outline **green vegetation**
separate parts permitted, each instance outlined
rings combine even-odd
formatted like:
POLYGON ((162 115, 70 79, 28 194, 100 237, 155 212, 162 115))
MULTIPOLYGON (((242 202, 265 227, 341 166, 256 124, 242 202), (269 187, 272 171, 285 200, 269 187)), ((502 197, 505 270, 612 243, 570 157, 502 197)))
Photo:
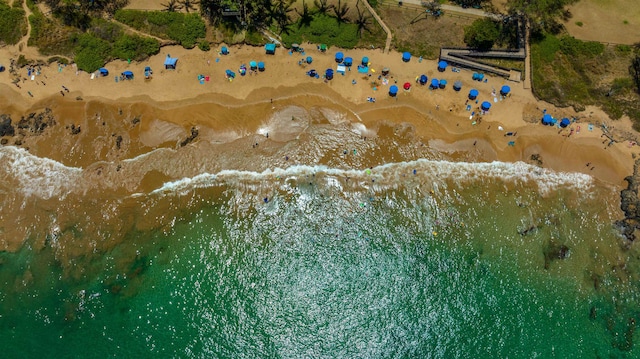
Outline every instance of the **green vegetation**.
POLYGON ((482 18, 474 21, 471 25, 466 27, 465 30, 464 41, 469 46, 481 50, 487 50, 491 49, 500 36, 499 24, 495 21, 489 18, 482 18))
POLYGON ((191 48, 195 47, 199 40, 204 38, 206 33, 205 23, 198 14, 187 14, 174 12, 152 11, 118 10, 115 14, 116 20, 136 29, 157 37, 161 38, 174 40, 186 48, 191 48))
POLYGON ((328 15, 322 14, 316 14, 307 26, 300 24, 293 24, 295 29, 288 33, 282 34, 282 39, 285 45, 289 46, 293 43, 301 43, 304 41, 310 41, 314 43, 324 43, 330 46, 337 46, 345 48, 354 48, 358 43, 359 38, 357 25, 346 23, 339 23, 337 19, 328 15))
POLYGON ((198 48, 203 51, 205 52, 210 51, 210 44, 207 40, 203 40, 198 43, 198 48))
POLYGON ((542 99, 560 106, 572 106, 577 110, 583 110, 586 105, 599 105, 613 118, 618 118, 626 114, 636 123, 636 127, 640 129, 640 97, 634 91, 634 81, 632 77, 625 77, 627 67, 632 59, 633 53, 622 51, 618 48, 608 48, 597 42, 581 41, 566 35, 559 37, 549 34, 545 34, 540 39, 531 45, 532 78, 534 91, 537 96, 542 99), (613 76, 614 80, 602 80, 613 76))
POLYGON ((585 24, 582 23, 584 22, 579 21, 575 22, 576 25, 580 27, 581 27, 585 24))
POLYGON ((542 34, 543 32, 557 34, 564 28, 562 22, 569 19, 571 14, 565 7, 580 0, 507 0, 506 6, 509 14, 514 15, 523 14, 529 18, 532 32, 542 34))
POLYGON ((74 44, 71 41, 71 37, 80 33, 80 31, 74 28, 60 24, 57 20, 53 19, 47 18, 34 7, 33 13, 29 17, 29 21, 31 25, 31 31, 27 46, 32 46, 37 47, 40 53, 44 55, 62 55, 72 57, 74 44))
POLYGON ((16 44, 26 33, 27 28, 24 10, 15 6, 17 2, 21 7, 21 2, 15 0, 14 7, 10 7, 4 0, 0 0, 0 43, 9 44, 16 44))

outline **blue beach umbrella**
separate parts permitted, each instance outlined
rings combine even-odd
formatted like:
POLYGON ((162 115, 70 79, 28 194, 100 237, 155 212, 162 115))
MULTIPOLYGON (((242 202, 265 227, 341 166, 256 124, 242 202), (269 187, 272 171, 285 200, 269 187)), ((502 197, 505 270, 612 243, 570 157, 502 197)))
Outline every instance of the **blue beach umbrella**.
POLYGON ((551 115, 549 114, 544 114, 544 116, 542 118, 542 124, 545 125, 552 125, 553 123, 553 119, 551 115))
POLYGON ((442 60, 438 62, 438 71, 440 72, 444 72, 446 69, 448 65, 448 63, 446 61, 442 60))
POLYGON ((325 76, 327 80, 331 80, 332 79, 334 74, 333 69, 330 69, 330 68, 325 71, 325 76))
POLYGON ((445 79, 441 79, 439 82, 439 87, 440 89, 444 89, 445 88, 447 84, 447 80, 445 79))
POLYGON ((411 54, 408 52, 404 52, 402 56, 402 60, 405 62, 409 62, 411 58, 411 54))
POLYGON ((306 62, 309 64, 311 64, 313 60, 311 56, 307 56, 309 57, 306 57, 306 62))
POLYGON ((427 83, 428 79, 428 77, 424 74, 420 76, 419 82, 421 85, 425 85, 427 83))
POLYGON ((474 89, 471 89, 468 96, 470 100, 475 100, 477 97, 479 93, 478 90, 474 89))
POLYGON ((350 57, 346 57, 344 60, 343 64, 348 67, 353 65, 353 59, 350 57))
POLYGON ((453 86, 453 89, 456 91, 460 91, 462 88, 462 82, 460 81, 456 81, 453 86))
POLYGON ((510 87, 506 85, 505 85, 501 87, 500 92, 501 95, 505 96, 510 93, 510 87))
POLYGON ((369 62, 369 58, 365 56, 366 57, 363 57, 361 62, 363 66, 368 66, 369 62))
POLYGON ((265 66, 264 62, 260 61, 262 62, 258 62, 257 67, 259 71, 263 71, 265 70, 265 66))
POLYGON ((341 52, 337 52, 335 56, 335 61, 338 63, 342 63, 344 58, 344 54, 341 52))
POLYGON ((252 70, 256 70, 257 68, 257 62, 255 61, 250 61, 250 69, 252 70))
POLYGON ((439 80, 434 78, 431 81, 431 87, 432 89, 436 89, 439 88, 439 80))
POLYGON ((570 125, 571 122, 570 121, 568 118, 563 118, 560 123, 560 125, 563 129, 564 128, 570 125))
POLYGON ((389 89, 389 95, 393 97, 397 95, 398 91, 398 87, 395 85, 391 85, 389 89))
POLYGON ((481 109, 484 111, 488 111, 491 107, 491 103, 487 101, 484 101, 481 105, 481 109))

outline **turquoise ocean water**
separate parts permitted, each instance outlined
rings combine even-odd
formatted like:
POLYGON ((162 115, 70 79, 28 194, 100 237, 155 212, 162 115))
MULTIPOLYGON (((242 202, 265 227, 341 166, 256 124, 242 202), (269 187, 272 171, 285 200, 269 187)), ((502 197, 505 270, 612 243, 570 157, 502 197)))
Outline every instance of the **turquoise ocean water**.
MULTIPOLYGON (((137 193, 122 191, 101 197, 90 191, 71 192, 70 188, 83 185, 83 171, 9 147, 0 147, 0 211, 23 211, 19 225, 30 222, 49 229, 45 235, 34 230, 18 252, 0 252, 0 357, 117 358, 639 358, 637 323, 640 318, 640 256, 633 244, 629 249, 613 223, 619 218, 619 189, 582 174, 560 173, 523 163, 473 163, 440 155, 406 139, 402 129, 379 130, 377 142, 366 140, 352 130, 324 125, 307 127, 294 144, 273 152, 274 161, 256 172, 233 169, 231 157, 213 158, 227 169, 208 171, 203 157, 189 147, 179 151, 162 150, 130 160, 138 168, 148 169, 166 159, 166 172, 192 156, 200 175, 154 186, 155 190, 137 193), (322 166, 286 163, 285 156, 303 158, 297 163, 326 163, 322 166), (162 225, 148 225, 150 216, 162 225), (368 152, 377 164, 361 156, 368 152)), ((3 236, 15 224, 2 220, 3 236)), ((254 161, 241 153, 237 164, 254 161)), ((286 112, 284 118, 290 127, 292 115, 286 112)))

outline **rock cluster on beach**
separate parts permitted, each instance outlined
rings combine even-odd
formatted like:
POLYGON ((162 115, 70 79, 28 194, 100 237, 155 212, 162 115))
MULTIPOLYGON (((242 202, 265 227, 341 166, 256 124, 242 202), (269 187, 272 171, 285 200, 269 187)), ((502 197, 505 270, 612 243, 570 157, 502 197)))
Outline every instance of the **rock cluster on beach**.
POLYGON ((633 242, 640 234, 638 231, 640 230, 640 199, 638 195, 638 188, 640 184, 640 158, 634 162, 634 171, 632 175, 626 177, 627 187, 621 191, 621 209, 625 214, 625 218, 617 222, 621 229, 623 234, 629 242, 633 242))
MULTIPOLYGON (((0 114, 0 137, 9 137, 20 136, 14 140, 14 145, 21 145, 23 137, 31 135, 38 135, 43 133, 46 128, 55 125, 56 121, 50 108, 46 108, 40 112, 30 112, 27 116, 23 116, 15 125, 10 115, 4 114, 0 114)), ((1 143, 4 145, 8 144, 9 140, 7 138, 3 138, 1 143)))

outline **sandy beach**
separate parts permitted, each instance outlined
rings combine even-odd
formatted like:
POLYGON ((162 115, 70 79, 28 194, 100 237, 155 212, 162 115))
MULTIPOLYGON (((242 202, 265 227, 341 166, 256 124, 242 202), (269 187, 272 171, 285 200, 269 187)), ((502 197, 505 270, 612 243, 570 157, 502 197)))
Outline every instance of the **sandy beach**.
MULTIPOLYGON (((165 46, 158 55, 142 63, 112 62, 106 65, 110 75, 102 77, 75 70, 75 66, 43 65, 38 74, 29 79, 26 67, 18 70, 21 78, 17 87, 8 71, 0 74, 0 95, 3 113, 12 116, 14 126, 22 116, 49 108, 55 123, 36 135, 19 128, 14 137, 5 137, 4 143, 24 148, 39 158, 47 158, 81 171, 81 176, 69 193, 103 193, 95 198, 113 198, 117 195, 153 191, 169 181, 227 169, 261 171, 298 165, 336 164, 332 158, 362 145, 361 158, 345 164, 356 169, 421 158, 431 151, 447 154, 449 159, 476 162, 521 161, 558 171, 585 173, 618 189, 633 170, 633 155, 639 151, 627 138, 634 137, 629 121, 611 121, 597 107, 578 113, 539 101, 521 84, 490 76, 483 82, 472 81, 470 70, 438 72, 436 61, 413 59, 405 63, 398 52, 384 54, 377 50, 344 50, 345 56, 353 57, 354 67, 343 75, 337 74, 331 81, 322 81, 325 68, 336 68, 335 47, 322 54, 313 44, 305 44, 305 55, 278 48, 275 55, 266 55, 263 47, 230 47, 230 55, 218 55, 219 47, 209 52, 165 46), (324 124, 343 127, 354 138, 352 145, 343 138, 316 150, 305 145, 324 124), (564 129, 540 124, 544 109, 555 118, 576 117, 576 121, 564 129), (449 81, 445 89, 432 90, 415 82, 420 74, 449 81), (238 68, 252 61, 264 61, 266 71, 240 76, 238 68), (370 60, 369 74, 358 73, 355 66, 366 55, 370 60), (164 70, 163 62, 168 55, 178 58, 177 70, 164 70), (605 123, 619 141, 609 145, 600 127, 605 123), (469 119, 472 113, 480 114, 479 106, 484 100, 493 104, 487 114, 469 119), (134 72, 134 80, 115 80, 125 69, 134 72), (466 100, 471 87, 479 90, 478 103, 466 100), (378 78, 384 66, 391 68, 387 84, 378 78), (511 95, 503 98, 497 93, 503 85, 511 86, 511 95), (388 96, 389 87, 395 83, 401 89, 396 97, 388 96), (377 144, 381 150, 366 152, 366 141, 377 144), (153 67, 152 79, 144 80, 145 66, 153 67), (463 84, 461 92, 453 91, 452 84, 459 79, 463 84), (316 68, 321 78, 310 78, 305 72, 316 68), (231 82, 224 75, 228 68, 237 74, 231 82), (307 56, 313 56, 313 64, 299 64, 307 56), (412 84, 409 91, 402 90, 405 82, 412 84), (400 148, 411 148, 410 153, 400 152, 400 148), (199 81, 199 74, 209 80, 199 81)), ((17 49, 6 47, 0 50, 0 61, 7 65, 20 54, 17 49)), ((5 238, 24 238, 6 229, 2 248, 16 249, 22 242, 5 238)), ((19 177, 11 177, 3 183, 8 187, 21 185, 19 177)), ((55 207, 55 196, 40 196, 39 205, 48 201, 55 207)), ((29 226, 26 217, 16 213, 14 220, 29 226)), ((18 227, 10 229, 26 233, 30 230, 18 227)))

